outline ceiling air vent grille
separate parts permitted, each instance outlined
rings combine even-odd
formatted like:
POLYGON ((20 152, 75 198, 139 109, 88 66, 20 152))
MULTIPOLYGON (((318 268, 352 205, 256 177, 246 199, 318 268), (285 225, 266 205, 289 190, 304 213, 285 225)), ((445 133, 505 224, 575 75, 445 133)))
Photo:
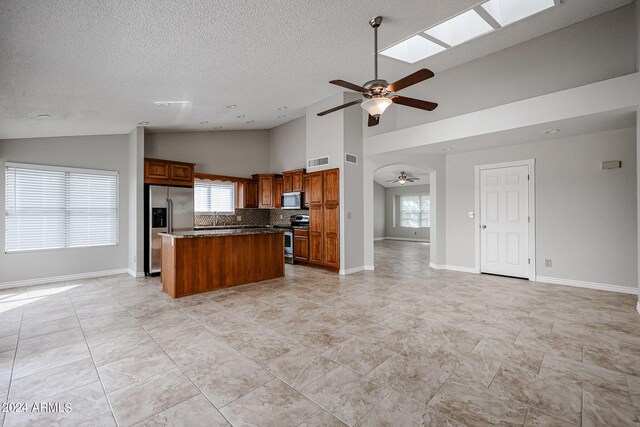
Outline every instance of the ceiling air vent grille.
POLYGON ((348 163, 356 164, 358 163, 358 159, 357 155, 346 153, 345 154, 345 161, 348 163))
POLYGON ((329 164, 329 157, 328 156, 314 159, 310 159, 308 160, 308 164, 307 166, 308 168, 321 166, 329 164))

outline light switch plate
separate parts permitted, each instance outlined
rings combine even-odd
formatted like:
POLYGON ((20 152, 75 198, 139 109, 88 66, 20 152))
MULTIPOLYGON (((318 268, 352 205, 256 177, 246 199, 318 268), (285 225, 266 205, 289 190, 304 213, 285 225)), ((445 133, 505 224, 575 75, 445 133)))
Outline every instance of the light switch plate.
POLYGON ((468 212, 468 217, 470 218, 474 218, 475 216, 475 212, 471 211, 472 212, 468 212))
POLYGON ((552 267, 552 260, 550 259, 545 259, 545 267, 552 267))
POLYGON ((347 219, 351 219, 351 214, 352 216, 351 212, 347 212, 347 219))

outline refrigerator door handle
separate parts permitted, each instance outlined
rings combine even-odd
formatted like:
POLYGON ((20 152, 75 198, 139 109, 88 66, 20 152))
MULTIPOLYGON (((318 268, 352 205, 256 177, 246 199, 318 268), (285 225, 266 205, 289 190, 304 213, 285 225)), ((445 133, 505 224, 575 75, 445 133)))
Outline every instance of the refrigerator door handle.
POLYGON ((168 198, 167 200, 166 198, 167 206, 167 230, 170 235, 173 231, 173 205, 172 200, 168 198))

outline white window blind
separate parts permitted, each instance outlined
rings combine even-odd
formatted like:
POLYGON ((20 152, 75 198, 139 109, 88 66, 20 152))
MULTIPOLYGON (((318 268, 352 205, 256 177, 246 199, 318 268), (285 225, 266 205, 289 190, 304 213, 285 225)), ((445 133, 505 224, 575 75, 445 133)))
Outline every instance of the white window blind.
POLYGON ((118 241, 118 172, 7 163, 5 172, 6 178, 5 251, 9 252, 95 246, 116 245, 118 241))
POLYGON ((430 199, 428 195, 423 194, 421 195, 404 195, 400 196, 400 227, 417 228, 421 228, 430 227, 430 199))
POLYGON ((232 182, 203 180, 196 179, 194 183, 194 207, 195 213, 202 214, 220 213, 221 214, 235 214, 235 200, 236 184, 232 182))

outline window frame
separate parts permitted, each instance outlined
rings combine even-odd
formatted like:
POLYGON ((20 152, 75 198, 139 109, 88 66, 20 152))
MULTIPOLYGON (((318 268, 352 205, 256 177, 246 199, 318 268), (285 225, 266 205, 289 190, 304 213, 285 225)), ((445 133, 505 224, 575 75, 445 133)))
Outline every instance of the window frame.
POLYGON ((4 165, 4 176, 5 180, 4 191, 4 202, 5 202, 3 219, 4 223, 4 253, 9 254, 69 250, 96 248, 115 247, 119 246, 120 238, 120 180, 118 171, 59 166, 13 162, 6 161, 4 165), (69 246, 67 246, 69 229, 68 224, 71 216, 67 214, 69 210, 69 190, 66 186, 65 181, 65 235, 64 233, 65 246, 40 248, 20 249, 15 249, 9 250, 7 247, 7 231, 8 223, 7 218, 9 214, 7 206, 7 173, 9 168, 16 168, 33 170, 96 175, 110 176, 114 176, 116 181, 115 184, 115 243, 69 246))
POLYGON ((194 215, 235 215, 237 207, 236 204, 238 189, 238 183, 231 181, 216 180, 210 179, 201 179, 196 177, 194 180, 194 215), (207 211, 200 211, 196 210, 196 186, 198 182, 208 183, 226 184, 232 186, 233 192, 231 199, 233 210, 231 211, 217 211, 213 210, 207 211))

